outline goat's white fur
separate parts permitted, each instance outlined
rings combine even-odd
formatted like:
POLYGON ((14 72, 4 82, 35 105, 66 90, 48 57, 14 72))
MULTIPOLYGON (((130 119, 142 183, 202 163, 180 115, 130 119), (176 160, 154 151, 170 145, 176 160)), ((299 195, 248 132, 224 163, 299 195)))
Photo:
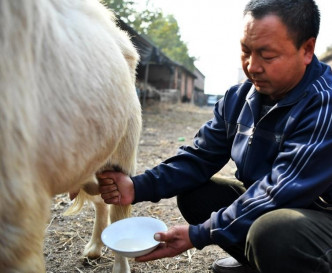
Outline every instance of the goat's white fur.
MULTIPOLYGON (((131 175, 135 173, 135 161, 141 125, 141 110, 135 91, 135 70, 138 59, 137 53, 127 35, 117 27, 112 14, 96 0, 1 0, 0 6, 0 202, 0 273, 21 272, 44 272, 43 245, 45 226, 48 219, 52 196, 63 192, 76 191, 97 172, 114 165, 118 166, 125 172, 131 175)), ((93 256, 101 250, 100 231, 107 225, 109 208, 98 197, 94 197, 98 214, 102 216, 96 220, 93 236, 85 250, 85 254, 93 256)), ((129 272, 129 267, 124 258, 116 257, 116 262, 112 271, 118 273, 129 272)), ((119 209, 125 212, 129 213, 129 207, 119 209)))

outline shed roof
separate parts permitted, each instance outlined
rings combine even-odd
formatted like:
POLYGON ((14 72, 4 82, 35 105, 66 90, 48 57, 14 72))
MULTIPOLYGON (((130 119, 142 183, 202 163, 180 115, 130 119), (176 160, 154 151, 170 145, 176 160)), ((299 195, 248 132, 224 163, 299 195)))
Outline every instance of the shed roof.
POLYGON ((150 63, 166 65, 171 69, 175 66, 181 67, 183 69, 194 78, 196 78, 195 74, 179 63, 172 60, 166 55, 144 34, 140 34, 130 26, 122 20, 118 18, 118 23, 119 27, 127 32, 130 36, 132 41, 136 47, 139 53, 140 57, 140 64, 144 66, 150 63))

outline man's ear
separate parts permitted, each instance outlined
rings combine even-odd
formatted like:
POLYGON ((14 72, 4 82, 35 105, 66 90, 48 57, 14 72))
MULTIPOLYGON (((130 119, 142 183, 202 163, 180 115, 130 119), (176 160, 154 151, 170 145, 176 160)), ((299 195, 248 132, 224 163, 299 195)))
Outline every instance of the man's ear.
POLYGON ((307 65, 311 63, 314 53, 316 41, 316 38, 312 37, 313 38, 310 38, 306 41, 305 41, 301 47, 302 47, 304 56, 304 61, 305 65, 307 65))

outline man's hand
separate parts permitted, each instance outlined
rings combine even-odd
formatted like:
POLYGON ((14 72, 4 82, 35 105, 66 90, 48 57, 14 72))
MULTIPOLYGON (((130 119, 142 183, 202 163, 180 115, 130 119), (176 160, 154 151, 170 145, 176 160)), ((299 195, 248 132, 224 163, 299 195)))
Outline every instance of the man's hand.
POLYGON ((172 227, 169 231, 165 232, 155 233, 154 239, 161 242, 159 246, 152 252, 146 255, 138 257, 135 260, 139 262, 144 262, 158 259, 168 257, 173 257, 193 247, 189 237, 189 226, 184 225, 172 227))
POLYGON ((132 203, 135 197, 134 188, 133 182, 129 176, 120 172, 106 171, 97 175, 97 177, 99 184, 99 190, 103 199, 105 203, 109 204, 122 205, 128 205, 132 203))

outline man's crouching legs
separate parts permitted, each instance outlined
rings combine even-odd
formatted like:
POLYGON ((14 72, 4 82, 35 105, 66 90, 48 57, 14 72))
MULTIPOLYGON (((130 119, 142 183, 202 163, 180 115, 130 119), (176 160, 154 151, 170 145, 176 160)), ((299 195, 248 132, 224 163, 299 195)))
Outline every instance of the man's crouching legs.
POLYGON ((248 233, 247 237, 245 254, 250 263, 257 268, 259 272, 270 273, 274 272, 278 273, 282 272, 293 273, 317 272, 324 273, 332 272, 332 214, 308 209, 280 209, 265 214, 256 220, 251 227, 248 233))

